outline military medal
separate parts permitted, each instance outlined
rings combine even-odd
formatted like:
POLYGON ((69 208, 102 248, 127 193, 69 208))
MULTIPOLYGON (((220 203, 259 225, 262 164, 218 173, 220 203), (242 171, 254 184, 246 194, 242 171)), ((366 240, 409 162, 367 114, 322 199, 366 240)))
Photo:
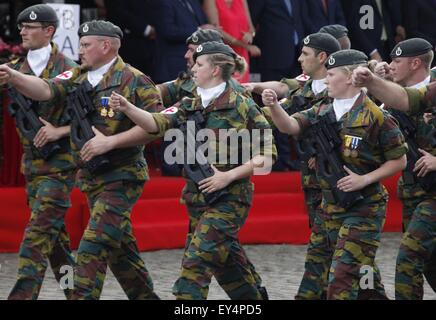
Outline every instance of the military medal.
POLYGON ((115 117, 114 116, 115 114, 112 108, 109 108, 108 114, 109 118, 115 117))
MULTIPOLYGON (((109 97, 101 97, 100 99, 102 108, 100 112, 100 114, 103 118, 104 117, 108 116, 108 108, 107 110, 109 103, 109 97)), ((109 117, 110 115, 110 111, 112 111, 112 117, 113 115, 113 111, 112 108, 109 112, 109 117)))
POLYGON ((357 158, 359 154, 357 150, 352 150, 351 153, 351 157, 356 158, 357 158))
POLYGON ((345 135, 344 149, 343 154, 346 157, 350 157, 351 152, 350 147, 352 139, 352 137, 347 135, 345 135))

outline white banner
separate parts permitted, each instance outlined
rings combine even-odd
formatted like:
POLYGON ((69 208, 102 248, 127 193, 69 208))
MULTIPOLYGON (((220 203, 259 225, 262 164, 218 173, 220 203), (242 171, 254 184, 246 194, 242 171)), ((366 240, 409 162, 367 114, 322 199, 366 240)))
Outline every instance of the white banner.
POLYGON ((56 11, 59 21, 59 25, 57 30, 54 36, 53 40, 58 46, 61 52, 68 57, 72 59, 77 61, 79 58, 78 50, 79 52, 79 44, 78 29, 80 25, 80 5, 67 4, 47 3, 50 6, 56 11))

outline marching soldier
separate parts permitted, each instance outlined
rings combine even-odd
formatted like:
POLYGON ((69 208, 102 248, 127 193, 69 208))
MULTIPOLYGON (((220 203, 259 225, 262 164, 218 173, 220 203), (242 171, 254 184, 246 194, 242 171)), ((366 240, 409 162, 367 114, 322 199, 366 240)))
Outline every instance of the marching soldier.
MULTIPOLYGON (((271 105, 271 112, 274 122, 279 129, 289 134, 298 135, 322 119, 335 119, 331 124, 339 129, 338 134, 342 144, 336 149, 339 163, 334 165, 343 167, 345 176, 337 181, 337 186, 327 183, 329 168, 324 168, 333 164, 326 164, 324 158, 317 152, 317 175, 323 195, 321 206, 322 212, 316 216, 310 240, 303 279, 312 282, 322 281, 325 274, 329 273, 327 299, 358 299, 361 290, 359 283, 363 266, 375 267, 375 256, 379 243, 386 212, 387 192, 379 182, 405 167, 407 146, 395 121, 386 113, 381 110, 359 89, 351 85, 352 71, 360 65, 367 65, 368 61, 366 55, 357 50, 340 50, 328 58, 326 83, 329 96, 334 99, 332 103, 321 102, 310 109, 290 116, 279 106, 275 92, 271 90, 265 90, 262 95, 265 105, 271 105), (346 207, 338 202, 338 194, 359 191, 351 203, 346 207)), ((311 295, 320 298, 323 288, 322 283, 314 286, 318 290, 311 295)))
POLYGON ((246 219, 252 202, 253 190, 249 177, 256 168, 256 164, 263 163, 269 168, 276 151, 270 141, 249 159, 240 161, 236 164, 231 164, 230 155, 241 157, 244 148, 251 148, 245 141, 242 146, 228 146, 222 141, 220 129, 255 130, 264 131, 269 128, 269 124, 257 108, 252 105, 245 96, 233 89, 229 81, 235 70, 242 73, 244 66, 242 58, 236 55, 230 47, 220 42, 212 41, 198 46, 194 55, 193 78, 197 88, 193 93, 193 98, 186 98, 161 113, 150 113, 142 111, 129 104, 119 95, 113 93, 111 103, 148 132, 161 136, 178 123, 185 123, 194 116, 200 114, 204 121, 204 128, 212 130, 219 135, 210 144, 220 159, 213 168, 214 174, 202 180, 197 184, 185 169, 186 185, 182 194, 182 198, 188 209, 193 230, 186 243, 181 273, 173 288, 173 292, 177 299, 206 299, 211 278, 214 275, 232 299, 263 299, 264 297, 251 270, 250 264, 238 257, 240 245, 238 238, 238 234, 246 219), (224 192, 214 201, 208 202, 207 196, 216 192, 224 192), (225 151, 226 161, 222 161, 221 156, 225 151))
MULTIPOLYGON (((25 230, 19 253, 18 279, 8 298, 13 299, 37 299, 41 288, 47 266, 47 258, 58 282, 61 277, 60 268, 65 265, 74 266, 74 261, 69 245, 69 237, 66 231, 64 220, 66 212, 70 205, 70 194, 74 185, 76 169, 71 153, 69 142, 69 125, 66 119, 65 105, 58 102, 42 102, 36 104, 34 110, 43 125, 32 141, 19 129, 23 124, 18 124, 23 115, 17 115, 17 129, 24 151, 22 167, 24 172, 28 202, 31 209, 31 217, 25 230), (56 142, 61 148, 45 160, 38 150, 50 142, 56 142)), ((20 32, 23 47, 28 50, 26 57, 13 61, 8 65, 13 69, 25 74, 34 75, 43 79, 48 79, 77 66, 75 63, 61 53, 55 43, 51 41, 58 25, 58 19, 56 13, 49 5, 39 4, 24 9, 18 16, 17 21, 20 32)), ((67 298, 71 297, 71 290, 65 287, 64 292, 67 298)))
MULTIPOLYGON (((139 254, 132 228, 130 213, 133 206, 141 195, 145 181, 148 180, 148 171, 143 152, 146 133, 122 114, 116 114, 107 104, 111 91, 117 91, 139 108, 158 112, 161 108, 161 102, 158 90, 150 79, 138 70, 124 63, 118 52, 121 44, 122 32, 118 26, 106 21, 90 21, 79 26, 81 68, 72 69, 46 81, 20 74, 4 66, 0 66, 0 81, 7 81, 24 94, 36 100, 59 100, 63 102, 72 94, 68 91, 89 88, 93 88, 87 93, 93 104, 86 107, 97 109, 86 117, 92 127, 94 137, 79 148, 72 132, 71 137, 73 156, 80 168, 77 179, 80 189, 86 193, 90 209, 90 219, 78 248, 74 278, 74 299, 99 299, 108 264, 125 292, 130 299, 155 299, 159 297, 154 293, 152 280, 139 254), (107 168, 99 172, 91 170, 89 163, 101 155, 105 155, 107 168)), ((73 116, 71 121, 80 124, 85 120, 73 116)))
MULTIPOLYGON (((398 85, 374 76, 368 69, 360 68, 354 71, 353 80, 356 85, 368 87, 370 93, 389 107, 406 113, 415 125, 417 125, 416 142, 419 147, 420 158, 412 166, 413 172, 409 174, 410 179, 403 181, 403 195, 411 195, 406 199, 411 201, 410 205, 413 209, 410 219, 406 226, 407 228, 403 235, 396 264, 396 279, 395 288, 397 299, 423 299, 423 273, 427 278, 430 284, 434 289, 432 260, 434 260, 436 229, 435 217, 436 209, 436 179, 429 179, 434 182, 428 186, 426 191, 420 184, 418 180, 434 174, 436 170, 436 146, 435 139, 436 135, 434 118, 436 101, 436 83, 432 82, 422 88, 402 88, 398 85), (423 118, 426 113, 432 113, 430 118, 423 118)), ((405 46, 398 44, 394 52, 401 56, 404 49, 406 55, 418 49, 418 42, 412 41, 405 46)), ((421 40, 419 44, 424 44, 421 40)))

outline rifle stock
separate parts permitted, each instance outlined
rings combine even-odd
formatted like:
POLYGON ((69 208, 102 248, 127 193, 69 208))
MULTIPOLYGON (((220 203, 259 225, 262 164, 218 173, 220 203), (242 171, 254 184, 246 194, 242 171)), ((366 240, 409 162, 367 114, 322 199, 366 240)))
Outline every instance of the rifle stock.
MULTIPOLYGON (((25 97, 14 88, 10 87, 8 90, 10 96, 16 105, 11 105, 10 112, 11 116, 15 117, 17 126, 23 136, 32 143, 38 131, 45 125, 39 120, 39 118, 35 111, 35 104, 38 103, 25 97)), ((61 148, 58 142, 54 141, 55 142, 49 142, 40 148, 35 148, 43 159, 47 160, 54 154, 58 152, 61 148)))

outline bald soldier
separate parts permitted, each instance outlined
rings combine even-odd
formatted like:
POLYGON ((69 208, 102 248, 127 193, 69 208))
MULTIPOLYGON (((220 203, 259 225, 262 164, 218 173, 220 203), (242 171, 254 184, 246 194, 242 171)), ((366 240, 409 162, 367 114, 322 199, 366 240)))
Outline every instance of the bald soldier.
POLYGON ((148 169, 143 153, 146 133, 121 113, 116 113, 107 105, 108 97, 114 91, 118 92, 139 108, 155 112, 162 108, 159 93, 153 82, 140 71, 124 63, 118 52, 121 44, 122 32, 118 26, 106 21, 93 21, 82 24, 79 29, 81 68, 75 68, 46 81, 19 73, 5 66, 0 66, 0 81, 8 82, 26 95, 36 100, 70 101, 71 111, 80 110, 81 105, 71 100, 80 94, 80 100, 90 99, 90 104, 77 113, 73 113, 71 121, 71 143, 74 159, 80 168, 77 178, 80 189, 87 195, 90 212, 90 218, 78 248, 74 278, 74 299, 98 299, 101 293, 108 264, 129 299, 155 299, 159 297, 154 293, 152 280, 138 251, 136 240, 133 235, 130 214, 132 208, 142 193, 144 184, 148 177, 148 169), (92 125, 93 136, 86 142, 80 139, 82 126, 86 122, 92 125), (77 114, 86 114, 84 118, 78 118, 77 114))

